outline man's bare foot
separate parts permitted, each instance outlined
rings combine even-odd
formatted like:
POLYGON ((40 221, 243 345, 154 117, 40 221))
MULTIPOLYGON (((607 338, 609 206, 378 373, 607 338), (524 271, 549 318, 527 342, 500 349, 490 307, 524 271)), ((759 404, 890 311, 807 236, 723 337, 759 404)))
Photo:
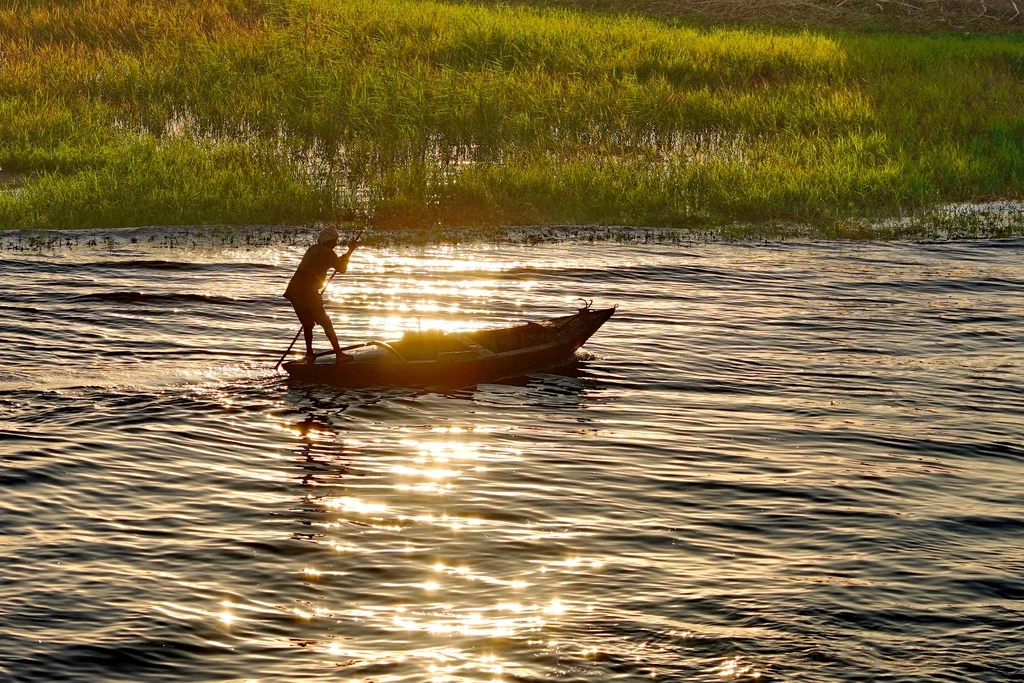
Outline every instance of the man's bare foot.
POLYGON ((314 364, 316 361, 316 356, 314 352, 307 352, 305 357, 304 362, 310 364, 314 364))
POLYGON ((335 363, 342 363, 349 362, 353 360, 353 356, 343 352, 337 352, 335 355, 335 363))

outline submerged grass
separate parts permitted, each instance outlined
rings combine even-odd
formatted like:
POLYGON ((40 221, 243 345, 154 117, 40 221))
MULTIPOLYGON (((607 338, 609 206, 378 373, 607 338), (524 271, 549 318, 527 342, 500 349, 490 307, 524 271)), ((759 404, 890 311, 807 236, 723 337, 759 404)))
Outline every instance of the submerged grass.
POLYGON ((762 30, 687 28, 642 18, 596 16, 563 11, 406 1, 332 0, 221 0, 40 2, 16 0, 0 10, 0 171, 20 181, 0 187, 0 228, 110 227, 155 224, 285 223, 358 220, 384 226, 466 225, 495 223, 643 225, 683 228, 799 221, 828 234, 863 219, 924 213, 939 203, 1024 198, 1024 40, 1019 36, 988 37, 778 33, 762 30))

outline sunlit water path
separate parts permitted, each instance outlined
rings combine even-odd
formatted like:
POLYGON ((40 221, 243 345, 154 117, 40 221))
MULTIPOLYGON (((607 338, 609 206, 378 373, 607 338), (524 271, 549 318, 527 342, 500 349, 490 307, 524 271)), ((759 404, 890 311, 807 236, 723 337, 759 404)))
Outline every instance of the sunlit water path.
POLYGON ((6 681, 478 681, 603 680, 1024 681, 1024 241, 925 245, 892 244, 626 246, 582 243, 364 249, 332 288, 330 309, 344 339, 392 338, 417 327, 472 328, 570 312, 578 295, 620 308, 574 371, 444 393, 391 389, 355 392, 291 385, 269 368, 296 328, 281 294, 301 251, 290 247, 170 249, 132 245, 2 253, 0 269, 0 678, 6 681))

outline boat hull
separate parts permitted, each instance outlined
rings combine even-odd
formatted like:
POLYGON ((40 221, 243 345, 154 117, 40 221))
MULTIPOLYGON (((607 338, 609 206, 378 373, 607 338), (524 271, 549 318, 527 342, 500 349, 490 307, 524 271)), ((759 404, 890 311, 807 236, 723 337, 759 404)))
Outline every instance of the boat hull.
MULTIPOLYGON (((333 359, 318 359, 318 363, 286 362, 283 366, 292 378, 300 381, 349 387, 398 386, 423 387, 431 386, 460 387, 556 368, 571 362, 575 353, 612 315, 615 309, 584 309, 575 315, 543 322, 550 331, 548 339, 541 343, 498 353, 488 351, 444 354, 436 359, 424 360, 399 359, 396 353, 387 351, 391 346, 384 344, 362 353, 353 352, 354 361, 334 364, 333 359)), ((500 334, 506 330, 492 330, 490 334, 500 334)), ((508 328, 508 333, 513 334, 518 328, 508 328)))

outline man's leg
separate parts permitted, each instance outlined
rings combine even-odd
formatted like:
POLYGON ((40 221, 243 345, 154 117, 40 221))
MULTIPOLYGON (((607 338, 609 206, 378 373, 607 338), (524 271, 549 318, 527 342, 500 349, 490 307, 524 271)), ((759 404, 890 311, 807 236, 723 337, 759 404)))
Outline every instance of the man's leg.
POLYGON ((321 309, 317 322, 323 327, 324 331, 330 342, 335 352, 336 358, 336 362, 352 359, 350 355, 344 353, 341 349, 331 320, 325 310, 321 309))
POLYGON ((311 362, 315 360, 312 344, 313 338, 313 328, 315 324, 314 315, 311 315, 307 306, 291 301, 293 308, 302 326, 306 350, 306 360, 311 362))
POLYGON ((313 322, 303 322, 303 331, 306 349, 307 359, 311 361, 315 360, 312 343, 313 339, 313 322))

